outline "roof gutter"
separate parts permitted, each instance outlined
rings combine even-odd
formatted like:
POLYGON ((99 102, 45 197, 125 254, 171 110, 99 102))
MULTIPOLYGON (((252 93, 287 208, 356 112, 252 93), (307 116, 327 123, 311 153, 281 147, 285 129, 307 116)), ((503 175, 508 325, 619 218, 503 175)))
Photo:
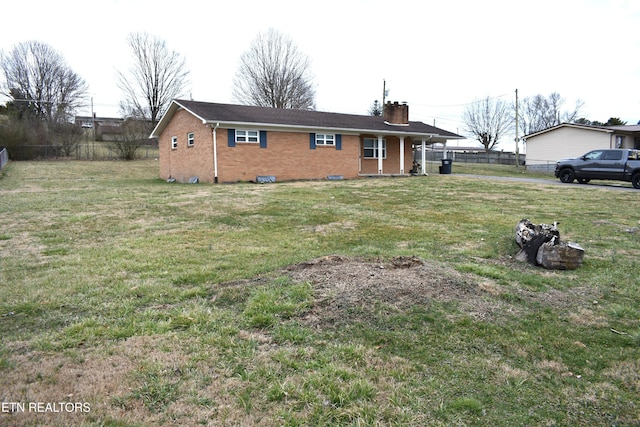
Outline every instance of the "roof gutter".
POLYGON ((297 125, 279 125, 271 123, 245 122, 220 122, 203 120, 203 123, 212 125, 216 122, 218 126, 227 127, 240 127, 259 128, 265 130, 277 130, 284 131, 288 130, 297 131, 304 131, 313 132, 322 129, 348 134, 358 135, 361 134, 370 134, 392 136, 400 135, 426 137, 430 138, 437 137, 448 139, 465 139, 464 137, 458 136, 450 136, 431 133, 408 132, 403 129, 391 129, 387 130, 331 127, 319 126, 297 125))

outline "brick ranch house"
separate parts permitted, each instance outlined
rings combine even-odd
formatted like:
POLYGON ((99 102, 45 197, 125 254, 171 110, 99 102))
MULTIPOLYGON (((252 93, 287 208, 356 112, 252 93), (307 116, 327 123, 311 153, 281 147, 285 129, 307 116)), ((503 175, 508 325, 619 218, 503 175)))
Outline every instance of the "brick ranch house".
POLYGON ((385 104, 383 117, 332 113, 306 110, 297 110, 179 100, 174 100, 149 137, 159 139, 160 178, 172 178, 179 182, 187 182, 196 175, 200 182, 216 183, 259 180, 259 177, 274 177, 279 181, 306 179, 356 178, 362 176, 409 175, 413 164, 413 146, 440 143, 463 137, 421 122, 408 121, 408 104, 390 103, 385 104))

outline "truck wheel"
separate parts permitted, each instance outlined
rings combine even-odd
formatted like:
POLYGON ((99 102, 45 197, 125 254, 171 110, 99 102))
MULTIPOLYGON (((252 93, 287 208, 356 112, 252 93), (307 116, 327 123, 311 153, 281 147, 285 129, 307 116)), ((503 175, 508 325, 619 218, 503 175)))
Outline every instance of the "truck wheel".
POLYGON ((572 169, 567 168, 560 170, 559 177, 560 181, 564 183, 571 183, 575 180, 575 175, 572 169))
POLYGON ((640 189, 640 172, 633 175, 632 180, 632 184, 634 188, 639 189, 640 189))

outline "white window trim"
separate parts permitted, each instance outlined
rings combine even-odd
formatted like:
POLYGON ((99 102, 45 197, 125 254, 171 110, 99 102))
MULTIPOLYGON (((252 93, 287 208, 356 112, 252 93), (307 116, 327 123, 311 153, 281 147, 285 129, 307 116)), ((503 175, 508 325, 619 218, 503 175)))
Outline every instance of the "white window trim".
POLYGON ((335 134, 316 134, 316 146, 335 146, 335 134))
MULTIPOLYGON (((363 143, 363 159, 378 159, 378 138, 364 138, 363 143), (373 148, 367 148, 365 145, 367 141, 373 141, 374 145, 373 148), (367 150, 373 150, 373 157, 364 155, 367 150)), ((383 160, 387 158, 387 154, 386 139, 382 139, 383 160)))
POLYGON ((176 136, 172 136, 171 141, 171 149, 174 150, 178 148, 178 137, 176 136))
POLYGON ((240 143, 259 144, 260 140, 259 131, 255 130, 240 129, 235 131, 235 142, 240 143), (251 138, 255 138, 255 140, 250 140, 251 138), (255 133, 255 136, 251 135, 255 133))
POLYGON ((187 135, 187 146, 189 147, 193 147, 195 144, 195 137, 194 132, 189 132, 187 135))

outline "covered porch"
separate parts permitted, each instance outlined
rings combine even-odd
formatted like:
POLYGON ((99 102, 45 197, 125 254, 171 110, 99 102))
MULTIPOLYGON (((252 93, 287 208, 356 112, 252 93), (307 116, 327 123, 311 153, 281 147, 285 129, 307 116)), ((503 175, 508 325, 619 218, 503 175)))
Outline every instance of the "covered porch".
POLYGON ((396 176, 427 175, 426 146, 437 143, 446 145, 447 139, 437 134, 409 134, 389 133, 376 135, 366 134, 360 136, 359 176, 367 177, 380 176, 396 176), (420 149, 422 159, 415 162, 413 153, 415 149, 420 149))

